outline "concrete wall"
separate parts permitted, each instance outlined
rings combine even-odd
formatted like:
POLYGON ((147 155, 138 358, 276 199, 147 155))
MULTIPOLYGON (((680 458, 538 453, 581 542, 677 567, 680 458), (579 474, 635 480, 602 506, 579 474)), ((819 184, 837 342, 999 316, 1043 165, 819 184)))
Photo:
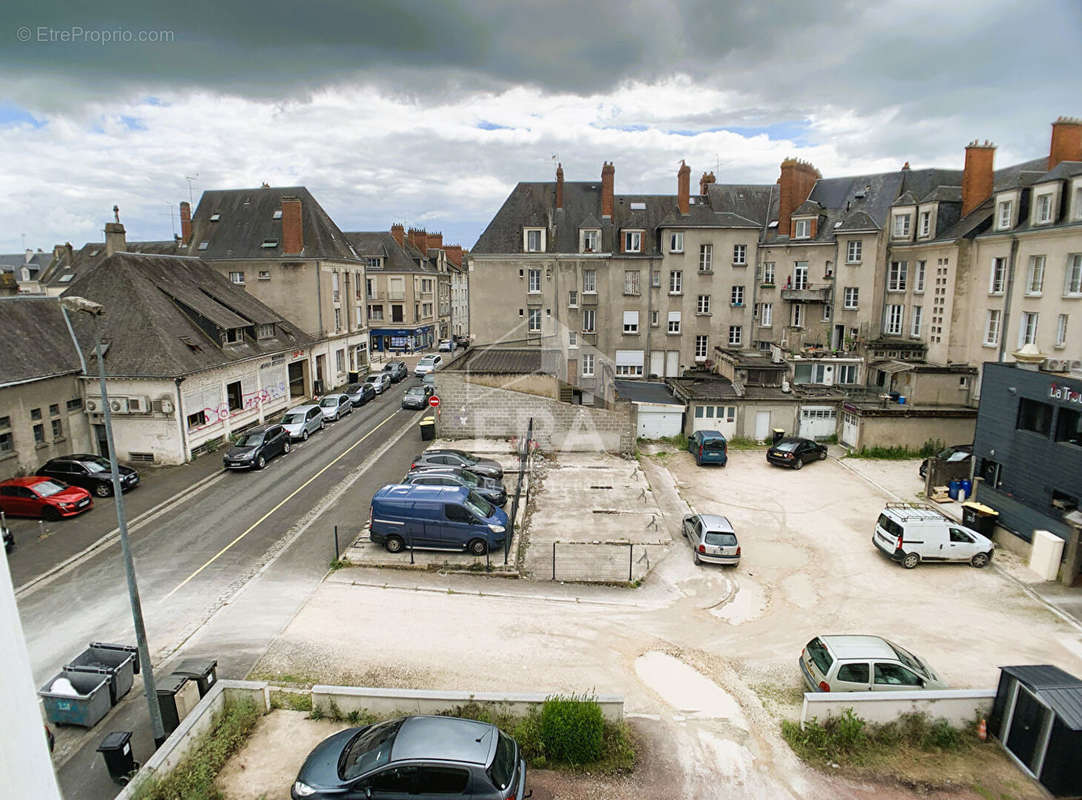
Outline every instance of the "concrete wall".
MULTIPOLYGON (((554 399, 559 399, 559 383, 555 377, 547 375, 504 375, 470 372, 468 378, 469 383, 476 385, 508 389, 523 393, 554 399)), ((442 374, 438 379, 438 386, 443 386, 442 374)))
POLYGON ((0 417, 8 417, 11 426, 0 430, 11 434, 14 448, 11 453, 0 453, 0 475, 6 477, 19 473, 30 474, 51 458, 75 452, 96 452, 96 447, 92 444, 89 422, 82 408, 82 390, 78 376, 69 375, 7 387, 0 389, 0 417), (44 441, 37 444, 34 435, 34 425, 42 425, 44 441), (80 400, 79 409, 69 411, 67 406, 68 400, 80 400), (61 427, 60 436, 54 435, 52 421, 58 420, 61 427), (35 409, 40 411, 40 419, 33 419, 31 415, 35 409), (57 414, 52 414, 50 408, 57 405, 57 414))
POLYGON ((930 440, 938 440, 948 445, 972 442, 976 423, 975 415, 967 417, 935 417, 923 416, 905 417, 893 416, 859 416, 859 447, 906 447, 915 451, 930 440))
POLYGON ((978 376, 962 372, 931 372, 909 371, 894 375, 893 390, 904 396, 907 404, 918 405, 953 406, 965 406, 969 404, 972 385, 978 376))
POLYGON ((852 709, 856 716, 868 722, 877 723, 890 722, 907 713, 925 713, 932 719, 945 719, 957 728, 973 724, 978 714, 985 718, 990 713, 996 693, 995 688, 984 690, 937 690, 866 692, 805 692, 801 717, 801 725, 813 719, 823 720, 829 717, 843 715, 846 709, 852 709))

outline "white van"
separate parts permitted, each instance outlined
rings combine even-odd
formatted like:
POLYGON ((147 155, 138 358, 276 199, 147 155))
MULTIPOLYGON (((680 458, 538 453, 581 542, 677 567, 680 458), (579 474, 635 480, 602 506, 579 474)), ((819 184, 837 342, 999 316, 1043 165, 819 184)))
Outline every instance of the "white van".
POLYGON ((875 546, 909 570, 923 562, 967 562, 977 568, 985 567, 991 560, 995 544, 986 537, 952 520, 930 506, 922 504, 888 503, 878 518, 872 539, 875 546))

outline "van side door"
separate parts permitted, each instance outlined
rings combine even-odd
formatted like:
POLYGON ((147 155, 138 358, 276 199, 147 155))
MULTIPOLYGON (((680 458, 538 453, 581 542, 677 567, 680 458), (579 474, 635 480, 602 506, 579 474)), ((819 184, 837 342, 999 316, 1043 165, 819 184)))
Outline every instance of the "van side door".
POLYGON ((456 503, 443 503, 443 519, 438 521, 438 533, 440 544, 436 545, 444 548, 464 549, 468 542, 479 535, 487 540, 487 536, 478 533, 475 526, 477 521, 472 513, 463 506, 456 503))
POLYGON ((906 537, 905 549, 909 550, 909 544, 910 538, 919 542, 913 549, 919 552, 923 561, 943 561, 948 559, 948 538, 946 525, 933 523, 920 525, 906 525, 906 537))
POLYGON ((969 534, 960 528, 951 526, 949 532, 948 559, 954 561, 964 561, 968 562, 977 551, 979 547, 974 537, 969 534))
POLYGON ((407 537, 407 545, 422 547, 436 547, 441 546, 434 530, 430 529, 430 523, 434 514, 438 514, 439 503, 434 503, 414 500, 402 503, 403 534, 407 537))

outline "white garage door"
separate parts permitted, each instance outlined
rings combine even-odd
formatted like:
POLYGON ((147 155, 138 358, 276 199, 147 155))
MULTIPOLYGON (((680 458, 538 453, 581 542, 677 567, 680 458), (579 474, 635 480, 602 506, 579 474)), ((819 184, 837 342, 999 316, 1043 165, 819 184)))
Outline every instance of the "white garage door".
POLYGON ((836 411, 834 407, 828 406, 806 406, 801 409, 799 436, 812 439, 829 437, 836 434, 836 411))
POLYGON ((847 412, 843 414, 842 437, 842 442, 847 445, 853 447, 857 447, 859 436, 859 428, 856 415, 847 412))
POLYGON ((636 403, 638 415, 638 429, 637 436, 641 438, 650 439, 679 435, 682 429, 683 415, 683 408, 678 406, 636 403))

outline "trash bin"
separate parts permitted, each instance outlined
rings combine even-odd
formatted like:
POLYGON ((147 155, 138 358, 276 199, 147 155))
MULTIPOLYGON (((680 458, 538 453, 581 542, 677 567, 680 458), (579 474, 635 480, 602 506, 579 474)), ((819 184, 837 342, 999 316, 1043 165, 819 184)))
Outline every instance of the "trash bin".
POLYGON ((217 679, 216 673, 217 659, 204 659, 194 658, 184 660, 174 668, 174 674, 183 675, 196 682, 200 698, 206 695, 217 679))
POLYGON ((111 707, 108 676, 95 672, 70 672, 66 670, 51 678, 37 693, 42 700, 48 721, 55 724, 74 725, 91 728, 95 725, 107 714, 111 707), (77 694, 71 694, 53 691, 54 683, 61 678, 66 678, 71 684, 77 694))
POLYGON ((967 479, 961 479, 961 484, 959 498, 965 500, 972 496, 972 481, 966 478, 967 479))
POLYGON ((120 785, 126 785, 141 765, 135 761, 131 741, 132 731, 114 731, 105 736, 96 750, 102 754, 111 778, 120 785))
POLYGON ((135 658, 132 653, 116 647, 102 648, 92 644, 64 668, 65 670, 101 674, 109 677, 110 701, 114 705, 129 692, 133 684, 134 664, 135 658))
POLYGON ((137 676, 140 672, 140 661, 137 646, 98 642, 91 642, 89 647, 104 650, 114 650, 121 651, 132 654, 134 658, 133 665, 133 671, 137 676))
POLYGON ((784 438, 785 433, 783 429, 778 428, 774 428, 772 432, 773 434, 772 440, 772 444, 775 445, 784 438))
POLYGON ((951 500, 958 500, 961 487, 961 480, 952 480, 948 482, 948 493, 951 500))
POLYGON ((999 514, 996 510, 975 501, 970 501, 962 504, 963 525, 980 533, 988 538, 992 539, 999 514))
POLYGON ((419 426, 422 440, 427 441, 435 439, 435 418, 430 415, 423 417, 419 423, 419 426))
POLYGON ((156 686, 158 699, 164 730, 167 735, 177 728, 181 722, 199 701, 198 684, 185 675, 171 674, 158 682, 156 686))
POLYGON ((355 371, 348 371, 348 381, 350 384, 359 382, 359 372, 355 371))

